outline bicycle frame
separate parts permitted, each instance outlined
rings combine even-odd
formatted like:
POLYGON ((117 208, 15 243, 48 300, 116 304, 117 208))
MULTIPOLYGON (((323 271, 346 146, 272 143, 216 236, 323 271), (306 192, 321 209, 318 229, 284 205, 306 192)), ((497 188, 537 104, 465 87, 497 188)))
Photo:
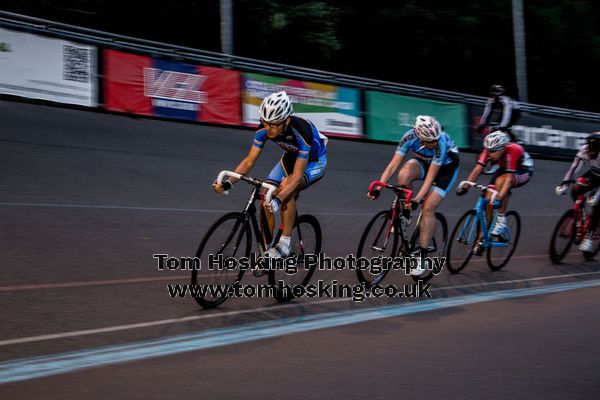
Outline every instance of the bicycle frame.
MULTIPOLYGON (((585 206, 586 198, 590 198, 594 196, 596 192, 596 189, 586 194, 579 194, 573 204, 572 209, 574 213, 574 221, 576 225, 575 238, 575 243, 580 243, 588 231, 590 222, 590 217, 587 212, 585 206)), ((574 183, 577 181, 571 180, 567 183, 574 183)))
MULTIPOLYGON (((493 202, 498 192, 492 189, 488 186, 478 185, 475 182, 464 181, 459 184, 459 188, 465 184, 481 189, 482 193, 475 206, 473 209, 476 213, 475 217, 478 223, 470 224, 472 216, 469 216, 465 222, 458 236, 460 238, 465 237, 466 230, 470 225, 470 229, 466 243, 468 244, 473 243, 474 236, 476 233, 476 227, 479 225, 483 234, 483 240, 482 245, 484 248, 493 247, 507 247, 511 240, 510 233, 507 226, 503 232, 506 238, 506 242, 494 241, 493 242, 487 222, 486 204, 491 200, 486 199, 485 195, 488 191, 492 193, 491 201, 493 202)), ((494 212, 493 220, 497 216, 497 212, 494 212)))
MULTIPOLYGON (((265 197, 267 202, 270 201, 272 194, 276 189, 276 187, 257 179, 244 176, 231 171, 222 171, 217 178, 217 183, 222 183, 222 181, 225 176, 231 176, 250 184, 254 186, 250 196, 242 212, 244 218, 241 223, 245 226, 249 221, 251 224, 251 228, 254 234, 259 253, 262 254, 266 251, 267 244, 264 242, 263 235, 257 216, 257 209, 255 202, 260 199, 260 188, 266 188, 267 190, 265 197)), ((241 235, 235 245, 236 250, 241 239, 241 235)), ((224 194, 228 194, 228 192, 224 192, 224 194)))
MULTIPOLYGON (((408 250, 409 242, 405 235, 404 229, 399 223, 399 216, 402 211, 402 201, 400 193, 406 194, 405 204, 404 208, 410 208, 410 201, 413 194, 412 190, 378 181, 372 181, 369 187, 369 192, 372 192, 375 187, 378 186, 384 187, 394 191, 395 195, 391 208, 392 214, 385 233, 385 239, 383 244, 383 248, 378 248, 374 246, 370 246, 375 250, 383 251, 386 248, 391 234, 392 234, 392 228, 396 225, 400 231, 401 234, 399 236, 402 243, 398 250, 399 251, 403 248, 408 250)), ((420 213, 415 226, 418 226, 421 217, 420 213)), ((377 236, 378 237, 382 234, 381 229, 377 236)), ((382 225, 382 230, 385 228, 382 225)))

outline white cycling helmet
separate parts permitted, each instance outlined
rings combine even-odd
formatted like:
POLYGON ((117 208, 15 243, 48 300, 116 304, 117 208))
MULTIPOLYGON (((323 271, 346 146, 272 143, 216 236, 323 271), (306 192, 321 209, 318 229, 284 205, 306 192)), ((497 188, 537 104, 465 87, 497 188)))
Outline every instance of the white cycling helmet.
POLYGON ((261 119, 265 122, 269 123, 282 121, 289 117, 293 111, 292 104, 285 91, 279 91, 281 92, 274 93, 264 98, 260 106, 259 112, 261 119))
POLYGON ((414 132, 419 139, 426 142, 438 140, 441 129, 441 126, 438 121, 434 118, 430 116, 425 116, 421 115, 416 118, 414 126, 414 132))
POLYGON ((486 149, 494 151, 500 150, 504 148, 510 141, 510 139, 508 135, 502 131, 496 131, 487 135, 484 140, 483 144, 486 149))

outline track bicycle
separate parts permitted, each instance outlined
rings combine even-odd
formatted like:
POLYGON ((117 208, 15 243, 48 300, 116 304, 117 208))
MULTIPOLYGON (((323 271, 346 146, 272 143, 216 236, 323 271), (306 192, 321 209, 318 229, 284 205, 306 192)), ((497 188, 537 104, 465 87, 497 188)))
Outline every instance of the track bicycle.
MULTIPOLYGON (((265 237, 272 236, 262 231, 257 215, 256 201, 264 199, 268 204, 276 187, 262 180, 228 171, 220 171, 216 182, 221 183, 226 176, 234 177, 254 187, 242 212, 229 212, 217 220, 208 230, 198 247, 196 255, 201 261, 201 265, 208 265, 209 255, 217 256, 221 255, 225 258, 239 259, 243 257, 249 258, 253 249, 253 233, 259 257, 270 247, 265 237), (267 189, 263 197, 261 188, 267 189)), ((295 223, 292 233, 291 249, 293 253, 288 257, 296 257, 297 273, 287 274, 284 269, 267 268, 268 282, 273 287, 276 299, 281 302, 292 300, 294 293, 284 286, 307 286, 316 268, 316 262, 306 266, 304 256, 310 254, 319 254, 322 240, 320 224, 314 216, 306 214, 302 215, 296 214, 295 223)), ((198 304, 205 308, 215 308, 231 296, 234 285, 239 285, 247 268, 223 268, 199 270, 193 269, 191 279, 192 285, 207 287, 206 291, 198 291, 194 297, 198 304), (219 290, 208 290, 218 286, 219 290)), ((253 271, 256 277, 262 276, 263 269, 256 267, 253 271)), ((281 226, 272 243, 277 243, 282 232, 281 226)), ((267 226, 266 221, 262 226, 267 226)))
MULTIPOLYGON (((408 188, 377 181, 372 181, 368 190, 372 193, 374 188, 378 186, 392 190, 395 196, 390 209, 378 212, 368 223, 360 239, 356 257, 366 257, 372 259, 380 256, 409 258, 420 246, 420 232, 421 212, 416 220, 412 234, 409 239, 408 233, 412 221, 410 216, 412 191, 408 188)), ((447 239, 447 223, 445 217, 436 211, 435 216, 436 221, 434 231, 430 244, 427 249, 427 253, 436 256, 443 256, 447 239)), ((381 283, 389 271, 389 268, 381 268, 381 271, 356 269, 358 280, 368 288, 381 283)), ((432 271, 425 276, 420 277, 411 275, 415 281, 428 281, 433 275, 432 271)))
MULTIPOLYGON (((559 263, 567 254, 572 244, 579 245, 586 235, 591 219, 591 213, 586 208, 585 195, 579 195, 571 208, 562 215, 554 229, 551 238, 549 252, 551 261, 555 264, 559 263)), ((600 245, 596 245, 596 249, 590 252, 583 252, 583 255, 586 260, 592 260, 600 250, 600 245)), ((600 224, 595 233, 597 239, 600 235, 600 224)), ((592 198, 594 193, 590 193, 587 198, 592 198)), ((574 179, 564 183, 575 183, 574 179)))
MULTIPOLYGON (((500 235, 492 237, 488 223, 486 208, 487 203, 495 204, 498 193, 491 185, 481 185, 474 182, 464 181, 457 186, 462 187, 466 185, 480 189, 481 195, 474 208, 466 212, 458 221, 451 235, 448 247, 446 265, 451 273, 457 273, 466 267, 473 255, 482 255, 486 251, 487 264, 491 270, 497 271, 503 268, 509 261, 516 249, 520 235, 521 223, 519 214, 515 211, 510 211, 505 214, 506 226, 500 235), (488 192, 492 194, 491 199, 485 199, 488 192)), ((497 214, 496 210, 491 221, 495 221, 497 214)))

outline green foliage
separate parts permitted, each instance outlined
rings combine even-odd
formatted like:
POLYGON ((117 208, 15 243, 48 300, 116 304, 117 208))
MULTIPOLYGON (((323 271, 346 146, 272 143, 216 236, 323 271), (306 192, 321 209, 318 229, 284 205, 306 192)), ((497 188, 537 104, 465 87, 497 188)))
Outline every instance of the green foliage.
MULTIPOLYGON (((490 84, 497 81, 504 84, 516 94, 511 0, 482 1, 462 0, 380 0, 376 2, 359 2, 343 0, 232 0, 234 13, 234 53, 238 55, 366 77, 477 94, 486 94, 490 84)), ((530 102, 597 111, 596 91, 600 84, 597 68, 600 63, 600 2, 592 0, 523 0, 525 8, 526 42, 530 102)), ((91 0, 13 0, 3 8, 7 10, 134 36, 216 51, 220 50, 219 0, 172 2, 157 0, 134 2, 91 0)))

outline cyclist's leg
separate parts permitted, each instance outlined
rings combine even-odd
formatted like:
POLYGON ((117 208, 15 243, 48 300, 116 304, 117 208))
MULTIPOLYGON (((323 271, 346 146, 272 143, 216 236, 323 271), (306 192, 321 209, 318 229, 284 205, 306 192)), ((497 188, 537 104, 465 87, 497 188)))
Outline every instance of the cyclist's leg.
MULTIPOLYGON (((600 206, 595 206, 592 210, 586 235, 580 244, 579 249, 585 252, 591 252, 595 247, 595 243, 597 239, 594 234, 598 225, 600 217, 600 206)), ((581 195, 587 192, 592 191, 600 185, 600 176, 596 175, 592 170, 589 170, 578 179, 572 190, 572 195, 576 198, 577 193, 581 195)))
MULTIPOLYGON (((590 224, 588 228, 589 232, 595 232, 598 227, 600 223, 600 204, 593 207, 590 222, 590 224)), ((591 173, 590 182, 590 190, 595 190, 600 191, 599 186, 600 188, 600 176, 591 173)), ((595 196, 599 196, 596 193, 595 196)))
POLYGON ((423 180, 426 174, 426 169, 421 162, 415 159, 411 159, 404 164, 400 170, 398 174, 398 184, 411 188, 412 184, 415 180, 423 180))
MULTIPOLYGON (((511 192, 511 189, 521 186, 528 182, 528 181, 531 176, 531 171, 518 171, 514 173, 512 177, 508 174, 504 168, 500 168, 492 177, 488 185, 493 186, 496 191, 500 193, 506 188, 507 194, 502 201, 501 207, 498 210, 500 214, 503 214, 507 208, 511 192)), ((486 213, 488 220, 488 225, 493 215, 493 210, 492 205, 488 203, 486 206, 486 213)), ((492 196, 492 192, 488 192, 485 197, 489 200, 492 196)))
MULTIPOLYGON (((295 192, 294 196, 287 201, 286 200, 285 206, 282 205, 281 213, 282 223, 282 236, 287 237, 291 237, 292 229, 294 225, 296 213, 296 205, 295 192)), ((286 177, 282 182, 279 189, 280 190, 284 189, 288 184, 289 181, 286 177)), ((301 187, 305 186, 305 178, 303 178, 301 183, 301 187)), ((302 189, 299 187, 296 192, 302 189)))
POLYGON ((434 185, 426 196, 423 202, 421 214, 420 237, 421 248, 426 249, 429 247, 435 227, 435 213, 439 205, 446 196, 449 191, 453 188, 458 177, 459 169, 459 161, 458 158, 451 163, 441 167, 435 180, 434 185))
MULTIPOLYGON (((504 174, 499 176, 496 180, 495 185, 496 185, 496 189, 500 194, 503 190, 507 190, 507 195, 502 199, 501 204, 498 210, 499 214, 504 214, 507 208, 510 196, 510 191, 514 186, 515 181, 515 177, 508 174, 504 174)), ((491 194, 488 194, 487 198, 491 198, 491 194)))
POLYGON ((592 184, 592 180, 594 179, 594 175, 592 171, 588 169, 588 171, 578 178, 571 188, 571 194, 573 201, 576 201, 577 197, 586 193, 594 188, 592 184))
MULTIPOLYGON (((296 214, 296 194, 317 182, 324 176, 327 164, 327 159, 325 155, 322 155, 319 159, 308 163, 300 186, 296 189, 293 196, 287 201, 282 209, 283 236, 291 236, 293 226, 294 226, 296 214)), ((291 161, 295 162, 295 158, 285 159, 285 156, 282 165, 290 170, 294 169, 291 161), (289 169, 291 164, 291 169, 289 169)), ((288 185, 288 176, 282 180, 278 190, 281 190, 288 185)))
MULTIPOLYGON (((508 205, 510 194, 510 190, 513 186, 514 181, 513 177, 505 173, 501 173, 503 174, 498 175, 494 182, 495 190, 499 193, 506 189, 508 190, 507 194, 502 200, 498 212, 500 215, 504 215, 506 209, 508 205)), ((490 226, 491 220, 493 216, 493 210, 492 205, 488 202, 486 206, 486 212, 488 219, 488 226, 490 226)), ((485 195, 488 200, 492 198, 492 193, 489 192, 485 195)))
MULTIPOLYGON (((266 204, 263 204, 263 207, 260 207, 260 216, 261 228, 264 238, 266 244, 270 243, 273 239, 273 235, 275 220, 274 215, 271 213, 266 204)), ((279 187, 284 179, 288 176, 287 167, 284 162, 285 154, 284 154, 268 175, 267 182, 275 186, 279 187)))
POLYGON ((420 239, 421 248, 425 250, 429 247, 435 227, 435 213, 437 208, 444 198, 438 191, 432 190, 426 195, 421 208, 420 239))

